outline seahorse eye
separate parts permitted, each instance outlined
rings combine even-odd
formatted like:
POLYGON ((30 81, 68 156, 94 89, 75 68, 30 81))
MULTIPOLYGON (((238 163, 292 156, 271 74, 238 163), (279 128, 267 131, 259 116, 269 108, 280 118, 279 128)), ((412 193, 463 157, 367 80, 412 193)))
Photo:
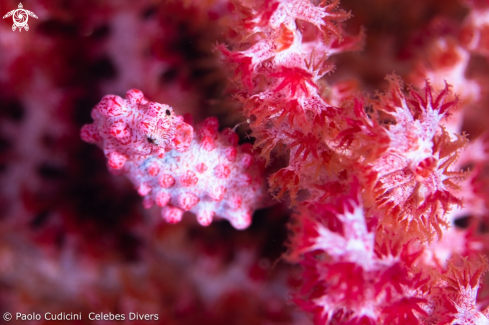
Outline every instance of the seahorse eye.
POLYGON ((165 113, 166 113, 167 116, 170 116, 171 114, 170 110, 167 109, 165 113))

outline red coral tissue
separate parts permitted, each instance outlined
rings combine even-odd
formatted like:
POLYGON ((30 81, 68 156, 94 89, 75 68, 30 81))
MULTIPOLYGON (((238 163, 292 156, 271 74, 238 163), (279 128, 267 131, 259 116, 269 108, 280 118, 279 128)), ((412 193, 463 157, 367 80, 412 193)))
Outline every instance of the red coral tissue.
MULTIPOLYGON (((0 58, 0 313, 16 315, 58 315, 67 325, 101 322, 88 314, 123 315, 126 321, 138 323, 130 314, 152 319, 155 324, 287 324, 294 325, 489 324, 489 262, 489 130, 489 4, 484 0, 342 0, 230 0, 82 1, 32 0, 21 4, 38 18, 28 20, 29 29, 12 28, 26 11, 10 0, 0 0, 0 58), (81 312, 81 319, 67 318, 81 312)), ((50 323, 45 317, 31 323, 50 323)))

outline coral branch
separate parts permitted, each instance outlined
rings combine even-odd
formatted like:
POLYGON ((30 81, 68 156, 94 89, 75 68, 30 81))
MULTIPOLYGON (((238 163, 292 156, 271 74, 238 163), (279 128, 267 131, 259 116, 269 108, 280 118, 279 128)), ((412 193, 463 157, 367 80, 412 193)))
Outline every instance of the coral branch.
POLYGON ((85 141, 95 143, 102 148, 108 159, 109 168, 118 174, 125 174, 137 188, 139 194, 144 197, 144 205, 147 209, 155 203, 162 208, 162 217, 170 223, 180 222, 184 210, 195 213, 200 224, 209 225, 214 217, 228 219, 236 229, 243 229, 249 226, 253 211, 261 205, 265 196, 262 172, 263 165, 254 160, 247 145, 237 146, 237 135, 229 129, 219 132, 217 118, 208 118, 194 129, 191 125, 187 124, 181 116, 176 116, 170 106, 147 101, 139 90, 132 89, 127 92, 125 99, 112 95, 105 96, 92 112, 94 123, 82 127, 81 136, 85 141))

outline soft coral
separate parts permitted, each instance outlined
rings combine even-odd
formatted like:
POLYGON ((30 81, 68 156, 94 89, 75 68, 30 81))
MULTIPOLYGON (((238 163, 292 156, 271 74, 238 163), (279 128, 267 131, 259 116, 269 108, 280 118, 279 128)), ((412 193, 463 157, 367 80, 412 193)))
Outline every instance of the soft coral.
POLYGON ((214 216, 228 219, 234 227, 240 229, 248 227, 251 222, 252 212, 263 203, 264 194, 262 172, 263 165, 258 162, 252 164, 253 160, 247 145, 237 146, 237 135, 228 129, 219 134, 217 118, 209 118, 197 126, 196 132, 181 116, 176 116, 170 106, 147 101, 141 91, 133 89, 127 92, 126 99, 113 95, 105 96, 102 100, 92 111, 94 123, 85 125, 80 132, 84 140, 99 145, 109 159, 108 165, 115 174, 126 174, 136 187, 140 195, 145 197, 144 206, 148 209, 155 203, 162 208, 162 217, 173 224, 180 221, 184 211, 190 211, 195 213, 200 224, 209 226, 214 216))
POLYGON ((440 226, 447 226, 443 216, 452 206, 463 204, 458 190, 457 182, 464 177, 464 173, 450 170, 452 164, 456 161, 459 154, 467 145, 467 139, 462 135, 453 135, 453 142, 450 134, 443 128, 439 126, 440 121, 450 108, 455 105, 457 101, 443 102, 449 92, 448 85, 435 97, 431 87, 427 82, 424 91, 424 96, 411 89, 409 96, 403 95, 400 81, 395 77, 389 77, 390 87, 388 92, 380 96, 373 104, 375 109, 389 114, 393 121, 386 127, 381 126, 389 137, 390 142, 384 153, 374 162, 369 165, 376 178, 373 189, 375 204, 378 208, 385 209, 386 213, 399 221, 404 221, 405 226, 420 230, 425 238, 431 238, 434 229, 441 238, 441 231, 440 226))

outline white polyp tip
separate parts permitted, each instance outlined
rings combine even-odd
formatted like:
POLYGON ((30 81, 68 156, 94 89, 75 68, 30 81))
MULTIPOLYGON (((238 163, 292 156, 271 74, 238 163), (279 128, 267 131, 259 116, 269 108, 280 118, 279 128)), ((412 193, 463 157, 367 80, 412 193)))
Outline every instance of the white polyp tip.
POLYGON ((230 221, 232 225, 235 229, 242 230, 248 228, 251 223, 251 219, 249 215, 245 215, 247 216, 243 216, 236 218, 232 218, 230 221))

